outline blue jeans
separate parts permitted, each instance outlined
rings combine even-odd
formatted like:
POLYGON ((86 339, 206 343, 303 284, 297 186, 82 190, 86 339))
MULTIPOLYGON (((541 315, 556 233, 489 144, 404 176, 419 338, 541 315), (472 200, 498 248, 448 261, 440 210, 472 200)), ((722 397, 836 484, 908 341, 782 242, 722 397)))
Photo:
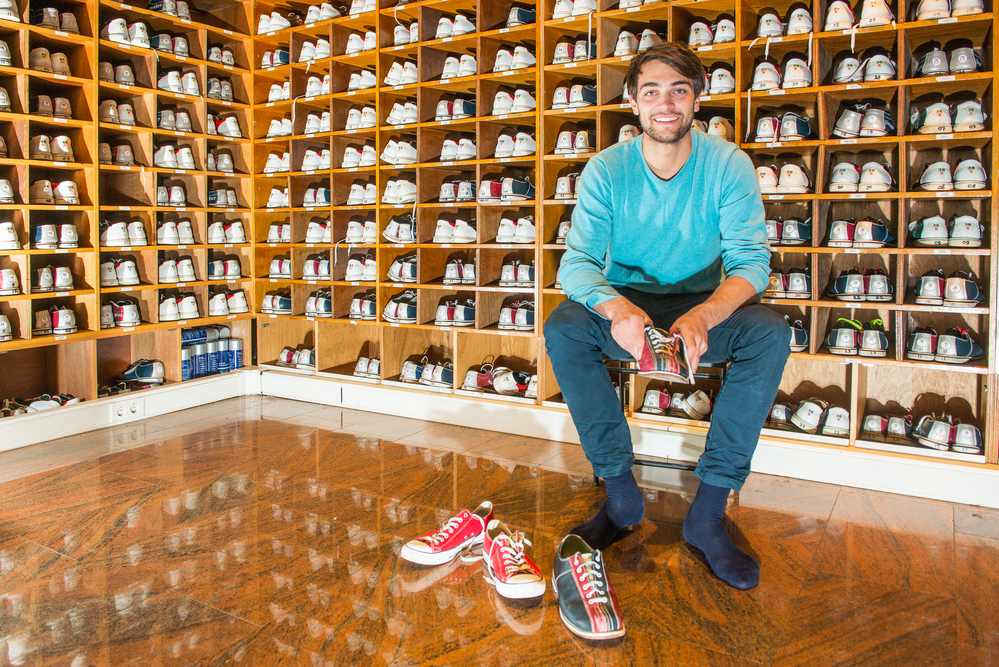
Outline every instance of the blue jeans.
MULTIPOLYGON (((756 303, 740 309, 708 332, 708 350, 701 358, 702 363, 732 362, 714 404, 706 447, 694 473, 707 484, 740 490, 748 475, 761 430, 775 398, 790 349, 790 330, 782 315, 756 303)), ((598 477, 617 476, 629 470, 635 462, 631 434, 602 358, 627 361, 634 359, 613 340, 609 321, 569 299, 558 306, 545 323, 544 332, 547 351, 585 453, 598 477)), ((668 330, 680 316, 710 297, 710 293, 683 295, 657 295, 619 287, 619 293, 647 313, 657 328, 668 330)))

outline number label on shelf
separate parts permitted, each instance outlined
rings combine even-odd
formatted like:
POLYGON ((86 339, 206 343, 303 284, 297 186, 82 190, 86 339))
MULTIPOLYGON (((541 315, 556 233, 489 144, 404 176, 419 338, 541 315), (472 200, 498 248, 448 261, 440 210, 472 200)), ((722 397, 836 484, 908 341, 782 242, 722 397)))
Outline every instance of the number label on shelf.
POLYGON ((767 197, 767 199, 772 201, 775 200, 782 200, 784 197, 784 195, 773 194, 769 194, 765 196, 767 197))
POLYGON ((446 38, 442 38, 441 42, 443 43, 447 43, 453 41, 453 37, 444 37, 446 38))
POLYGON ((941 134, 937 134, 936 137, 938 140, 949 139, 953 139, 955 134, 951 133, 943 133, 941 134))
POLYGON ((956 17, 949 17, 947 18, 943 18, 938 20, 938 24, 943 24, 954 23, 958 22, 958 18, 956 17))
POLYGON ((133 288, 131 287, 122 287, 121 290, 123 292, 129 292, 133 291, 133 288))
POLYGON ((939 76, 934 78, 938 82, 949 82, 957 80, 955 75, 950 75, 948 76, 939 76))
POLYGON ((69 206, 63 205, 56 205, 55 208, 55 210, 69 210, 69 206))
POLYGON ((856 137, 851 139, 844 139, 840 141, 840 144, 844 145, 849 144, 857 144, 858 139, 857 141, 856 137))
POLYGON ((954 197, 956 193, 952 192, 938 192, 936 197, 954 197))
POLYGON ((511 158, 501 158, 500 157, 499 162, 510 162, 511 160, 511 158))
POLYGON ((508 114, 501 114, 497 116, 497 118, 502 119, 506 119, 508 116, 508 114))
POLYGON ((778 148, 782 147, 782 143, 780 142, 770 142, 772 143, 767 143, 767 148, 778 148))
POLYGON ((55 293, 56 298, 57 297, 66 297, 70 296, 68 291, 66 292, 59 292, 55 293))
POLYGON ((857 248, 846 248, 845 250, 845 254, 861 254, 861 249, 857 248))
POLYGON ((711 101, 711 95, 702 95, 700 99, 702 101, 711 101))
POLYGON ((228 319, 231 320, 235 319, 238 316, 234 314, 228 316, 228 319))
POLYGON ((55 252, 57 254, 68 254, 68 249, 56 249, 55 252))
POLYGON ((696 50, 701 51, 710 51, 713 49, 713 45, 704 45, 706 46, 701 46, 696 50))
POLYGON ((499 34, 503 34, 509 32, 509 28, 503 28, 499 30, 499 34))
POLYGON ((866 199, 867 197, 867 193, 851 193, 849 198, 852 199, 866 199))
POLYGON ((947 248, 933 248, 933 255, 951 255, 951 249, 947 248))
POLYGON ((66 340, 67 338, 66 334, 61 336, 55 336, 54 339, 56 341, 66 340))
POLYGON ((625 55, 627 56, 622 56, 620 57, 620 61, 624 62, 625 61, 630 61, 635 56, 631 55, 625 55))
POLYGON ((121 330, 124 332, 130 332, 135 330, 135 327, 126 327, 121 330))
POLYGON ((770 89, 768 92, 769 95, 782 95, 786 94, 786 90, 782 89, 770 89))

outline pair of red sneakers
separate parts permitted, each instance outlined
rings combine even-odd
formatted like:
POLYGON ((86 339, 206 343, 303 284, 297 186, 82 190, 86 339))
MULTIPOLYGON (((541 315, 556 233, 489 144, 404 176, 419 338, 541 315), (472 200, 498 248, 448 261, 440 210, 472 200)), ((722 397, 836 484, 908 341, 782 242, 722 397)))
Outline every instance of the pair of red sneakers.
POLYGON ((410 541, 401 548, 400 556, 406 560, 421 565, 441 565, 458 557, 467 564, 482 559, 484 563, 484 577, 503 597, 517 599, 533 598, 543 595, 546 589, 546 581, 538 568, 525 552, 525 545, 531 544, 520 531, 512 531, 503 523, 493 517, 492 502, 485 501, 472 511, 463 509, 439 528, 410 541))

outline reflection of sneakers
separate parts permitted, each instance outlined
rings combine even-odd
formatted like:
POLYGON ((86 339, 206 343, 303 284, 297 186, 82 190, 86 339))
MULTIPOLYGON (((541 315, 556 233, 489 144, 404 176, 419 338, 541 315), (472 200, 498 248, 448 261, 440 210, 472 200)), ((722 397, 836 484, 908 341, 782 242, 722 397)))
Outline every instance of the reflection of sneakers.
MULTIPOLYGON (((412 594, 420 592, 436 584, 450 575, 463 564, 460 559, 454 558, 429 570, 413 570, 411 574, 418 575, 411 579, 404 577, 401 580, 401 588, 406 593, 412 594)), ((406 548, 404 545, 401 555, 405 553, 406 548)))
POLYGON ((471 544, 483 541, 486 525, 493 519, 492 502, 485 501, 473 511, 464 509, 445 523, 441 528, 427 533, 403 545, 400 555, 405 560, 423 565, 439 565, 452 560, 463 549, 471 544))
POLYGON ((582 538, 575 535, 567 535, 562 541, 556 554, 552 578, 554 591, 559 604, 560 618, 571 632, 586 639, 599 640, 621 637, 626 633, 619 604, 606 576, 601 551, 592 549, 582 538))

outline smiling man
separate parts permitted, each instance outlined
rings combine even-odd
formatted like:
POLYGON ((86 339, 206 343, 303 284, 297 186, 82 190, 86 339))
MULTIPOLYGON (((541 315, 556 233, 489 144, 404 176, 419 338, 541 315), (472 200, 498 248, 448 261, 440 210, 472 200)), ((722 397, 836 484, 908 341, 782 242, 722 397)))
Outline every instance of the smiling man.
POLYGON ((732 542, 722 522, 730 490, 740 490, 748 475, 761 429, 775 397, 790 348, 790 331, 782 316, 756 302, 768 283, 769 261, 761 196, 752 160, 734 144, 691 128, 706 74, 697 56, 685 47, 665 42, 634 58, 624 81, 644 134, 604 150, 589 161, 577 184, 577 200, 561 266, 561 283, 568 296, 545 323, 546 346, 561 390, 595 474, 604 479, 608 498, 596 516, 572 531, 598 550, 608 546, 621 530, 644 519, 644 500, 631 471, 634 461, 630 432, 602 357, 628 361, 640 358, 647 343, 643 332, 646 324, 683 334, 691 364, 731 362, 723 385, 716 398, 704 452, 694 473, 702 480, 682 528, 686 542, 703 552, 715 574, 738 589, 750 589, 759 583, 759 564, 732 542))

